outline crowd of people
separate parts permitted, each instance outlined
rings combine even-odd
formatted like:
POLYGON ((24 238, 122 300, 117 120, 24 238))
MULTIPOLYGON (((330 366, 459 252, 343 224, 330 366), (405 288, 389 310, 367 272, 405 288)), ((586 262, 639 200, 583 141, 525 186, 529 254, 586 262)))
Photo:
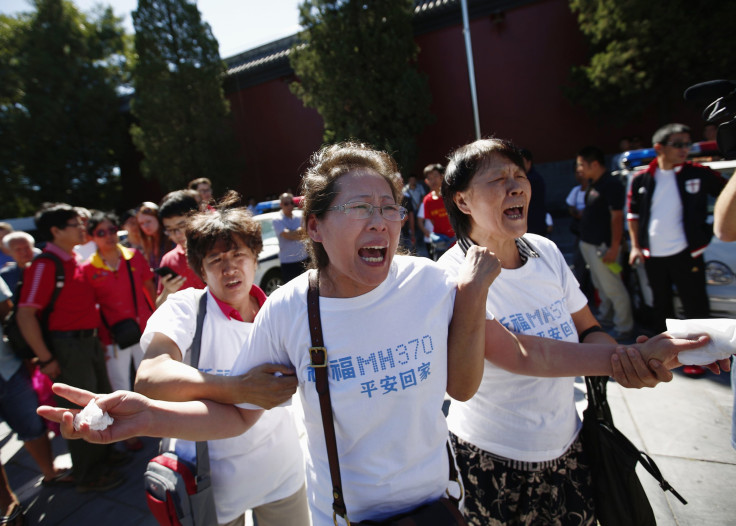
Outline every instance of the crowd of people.
POLYGON ((2 319, 12 310, 21 334, 33 352, 34 359, 22 359, 14 353, 12 342, 4 337, 0 343, 0 363, 2 379, 2 416, 17 433, 43 473, 42 486, 75 486, 79 492, 106 491, 125 482, 115 468, 129 460, 128 451, 139 451, 143 444, 137 439, 131 439, 116 448, 69 443, 72 471, 54 468, 47 428, 34 412, 40 403, 52 403, 51 382, 60 381, 101 391, 132 388, 135 373, 144 356, 139 340, 154 310, 163 303, 168 294, 191 287, 202 289, 206 286, 186 264, 184 229, 189 215, 211 205, 211 185, 207 179, 192 181, 191 188, 166 194, 159 205, 147 202, 118 216, 111 212, 90 210, 61 203, 48 203, 35 216, 36 234, 45 243, 43 252, 36 247, 36 239, 26 232, 16 231, 8 224, 1 224, 4 264, 0 272, 2 288, 2 319), (171 268, 173 273, 162 277, 152 271, 163 266, 171 268), (118 235, 121 229, 127 233, 122 242, 118 235))
MULTIPOLYGON (((252 509, 259 526, 326 524, 366 521, 381 521, 453 496, 469 524, 596 524, 590 470, 579 435, 581 423, 574 405, 574 376, 610 376, 627 388, 653 387, 672 378, 678 352, 703 346, 709 339, 677 340, 664 333, 622 347, 615 338, 632 336, 633 325, 607 275, 620 254, 625 209, 640 258, 694 257, 702 237, 691 238, 686 225, 699 221, 699 192, 719 194, 723 179, 680 158, 690 130, 672 126, 654 136, 657 160, 633 180, 649 191, 627 199, 606 170, 600 149, 583 148, 576 159, 583 194, 569 203, 579 215, 580 251, 618 332, 606 333, 557 246, 550 240, 541 202, 531 154, 502 139, 477 140, 450 153, 448 165, 428 164, 422 182, 411 176, 405 184, 391 155, 353 141, 328 146, 315 153, 302 179, 300 211, 289 191, 279 196, 280 212, 275 224, 285 284, 268 297, 253 282, 262 243, 260 225, 232 192, 216 203, 206 178, 120 216, 56 203, 43 207, 36 216, 37 231, 48 240, 41 255, 33 255, 34 239, 9 232, 3 242, 14 261, 18 296, 0 287, 6 310, 16 305, 18 325, 36 357, 15 369, 0 367, 2 387, 18 374, 28 392, 33 369, 53 380, 57 407, 44 405, 38 413, 60 426, 71 453, 73 471, 61 472, 33 449, 46 431, 15 429, 42 469, 46 484, 74 484, 79 491, 107 491, 124 482, 116 467, 141 446, 137 436, 176 437, 176 454, 193 461, 196 441, 208 441, 218 525, 243 525, 245 512, 252 509), (329 442, 314 370, 326 365, 339 468, 325 451, 329 442), (73 425, 73 416, 92 399, 115 419, 104 431, 73 425), (307 439, 304 459, 289 401, 298 389, 307 439), (688 189, 678 217, 660 218, 662 200, 672 201, 677 184, 688 189), (682 235, 657 245, 657 220, 683 223, 682 235), (312 309, 318 309, 325 353, 320 364, 313 355, 312 309), (188 365, 194 340, 202 346, 197 368, 188 365), (653 186, 646 176, 664 180, 672 172, 673 184, 653 186), (446 393, 453 398, 447 418, 442 410, 446 393), (341 482, 339 496, 333 493, 335 470, 341 482), (119 229, 128 231, 125 243, 118 241, 119 229), (460 475, 452 479, 450 465, 456 465, 460 475), (703 181, 693 192, 692 177, 703 181)), ((728 359, 707 366, 713 371, 729 370, 728 359)), ((4 394, 0 407, 7 422, 11 411, 4 394)), ((31 395, 24 412, 35 410, 39 400, 31 395)), ((4 343, 0 357, 13 354, 4 343)), ((661 314, 670 314, 662 298, 661 314)))

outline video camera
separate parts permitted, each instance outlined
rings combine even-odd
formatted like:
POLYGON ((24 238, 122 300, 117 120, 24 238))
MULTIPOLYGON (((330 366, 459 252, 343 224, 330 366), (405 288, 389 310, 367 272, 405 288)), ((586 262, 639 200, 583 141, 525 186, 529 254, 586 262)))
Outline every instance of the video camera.
POLYGON ((736 159, 736 81, 728 80, 713 80, 694 85, 686 89, 684 93, 684 99, 707 105, 703 113, 704 119, 709 123, 718 124, 717 135, 717 143, 720 151, 725 158, 729 160, 736 159))

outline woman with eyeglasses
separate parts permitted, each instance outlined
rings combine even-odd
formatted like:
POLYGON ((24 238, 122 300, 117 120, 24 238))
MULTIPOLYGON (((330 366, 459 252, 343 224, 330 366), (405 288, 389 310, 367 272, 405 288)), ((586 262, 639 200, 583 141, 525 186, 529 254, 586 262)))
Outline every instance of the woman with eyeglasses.
MULTIPOLYGON (((485 339, 487 290, 500 271, 500 262, 487 248, 470 247, 463 267, 453 278, 430 259, 396 255, 405 209, 397 204, 401 194, 396 163, 388 154, 355 142, 328 146, 315 154, 302 182, 306 238, 312 269, 274 291, 257 315, 251 332, 231 371, 236 376, 264 363, 279 363, 295 369, 307 433, 307 487, 314 526, 347 523, 341 515, 333 519, 333 489, 315 373, 308 350, 312 345, 307 297, 310 278, 316 279, 331 405, 326 418, 334 423, 346 517, 351 521, 380 521, 435 503, 448 494, 459 497, 463 489, 450 480, 451 457, 447 450, 448 430, 442 410, 445 393, 461 401, 473 396, 482 378, 485 347, 499 344, 485 339)), ((103 443, 135 435, 168 436, 199 440, 231 436, 245 432, 259 417, 258 407, 247 404, 225 405, 208 400, 176 403, 152 400, 132 392, 100 395, 56 384, 55 392, 83 405, 95 397, 98 405, 116 419, 106 430, 92 431, 86 423, 74 430, 72 411, 42 407, 41 415, 62 422, 63 436, 103 443)), ((591 373, 609 374, 612 346, 602 347, 591 373)), ((670 359, 676 344, 651 345, 645 354, 670 359)), ((543 346, 531 349, 536 360, 543 362, 549 353, 543 346)))
MULTIPOLYGON (((135 330, 132 320, 139 330, 138 339, 144 330, 147 322, 153 311, 152 307, 155 296, 155 288, 153 282, 153 273, 144 258, 137 250, 125 247, 118 243, 117 217, 111 213, 95 211, 88 220, 86 226, 88 234, 97 246, 96 251, 81 267, 86 278, 94 289, 103 323, 100 333, 101 338, 106 348, 106 365, 110 382, 113 389, 130 389, 132 385, 131 372, 131 362, 136 371, 143 357, 143 352, 137 340, 133 344, 126 334, 126 340, 116 341, 114 328, 117 324, 126 323, 135 330)), ((143 446, 139 440, 126 443, 128 449, 135 450, 143 446)))

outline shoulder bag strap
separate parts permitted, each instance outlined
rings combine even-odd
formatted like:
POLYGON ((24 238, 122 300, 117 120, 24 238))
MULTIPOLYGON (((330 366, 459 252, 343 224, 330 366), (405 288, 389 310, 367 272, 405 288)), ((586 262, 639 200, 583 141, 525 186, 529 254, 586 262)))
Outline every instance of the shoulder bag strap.
POLYGON ((324 346, 319 306, 319 276, 318 271, 312 269, 309 273, 309 285, 307 301, 308 305, 308 319, 312 345, 309 349, 311 361, 311 366, 314 370, 316 387, 319 399, 330 471, 333 488, 333 519, 337 525, 336 517, 341 516, 349 524, 343 496, 334 422, 328 381, 326 348, 324 346))
POLYGON ((44 252, 35 257, 38 259, 47 259, 53 261, 55 265, 55 286, 49 303, 43 311, 40 319, 41 323, 42 331, 48 330, 48 320, 62 289, 63 289, 65 280, 65 274, 63 264, 61 260, 58 256, 47 252, 44 252))
POLYGON ((127 269, 130 281, 131 290, 133 298, 135 313, 135 317, 137 321, 139 316, 138 317, 137 297, 134 284, 134 279, 131 267, 130 260, 126 259, 124 254, 121 253, 121 257, 124 259, 127 269))
MULTIPOLYGON (((187 364, 197 369, 199 360, 204 320, 207 308, 207 292, 203 290, 198 302, 198 304, 195 333, 188 356, 187 364)), ((196 444, 196 471, 195 475, 198 487, 204 489, 212 483, 209 476, 210 466, 207 441, 198 441, 196 444)), ((162 438, 160 446, 160 453, 171 450, 171 439, 167 438, 162 438)))
MULTIPOLYGON (((189 363, 192 367, 197 368, 199 361, 204 320, 206 315, 207 307, 207 291, 205 289, 200 297, 198 305, 195 334, 189 354, 189 363)), ((198 487, 203 489, 211 484, 209 476, 210 466, 207 441, 198 441, 196 444, 196 453, 197 457, 196 468, 196 475, 198 487)))

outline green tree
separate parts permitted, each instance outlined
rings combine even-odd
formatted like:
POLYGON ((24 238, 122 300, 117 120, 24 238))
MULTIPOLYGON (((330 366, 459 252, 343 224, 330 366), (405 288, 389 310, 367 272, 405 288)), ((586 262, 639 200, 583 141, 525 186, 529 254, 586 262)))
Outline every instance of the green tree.
POLYGON ((15 18, 3 17, 0 21, 0 63, 4 81, 0 93, 0 164, 4 181, 12 193, 4 191, 0 211, 1 215, 19 215, 31 213, 42 201, 67 201, 76 205, 100 207, 113 204, 120 187, 115 153, 121 142, 124 128, 120 114, 117 90, 124 76, 121 71, 125 48, 124 30, 110 9, 102 10, 93 18, 80 12, 67 0, 34 0, 35 12, 15 18))
POLYGON ((645 109, 655 106, 661 120, 668 120, 677 100, 682 101, 683 90, 696 83, 719 78, 731 78, 736 70, 736 55, 733 51, 733 38, 731 22, 736 16, 736 2, 725 2, 721 0, 701 0, 697 2, 681 0, 570 0, 571 11, 577 14, 580 29, 590 43, 590 58, 586 64, 572 69, 573 86, 567 92, 572 101, 582 104, 595 114, 620 122, 645 109))
POLYGON ((219 55, 218 44, 211 32, 209 25, 203 22, 196 5, 186 0, 139 0, 138 8, 133 14, 137 60, 133 69, 134 96, 131 110, 138 123, 130 127, 134 143, 143 154, 142 170, 145 176, 158 179, 164 188, 170 190, 183 187, 189 180, 199 177, 209 177, 216 186, 224 186, 238 167, 232 123, 229 116, 229 105, 225 99, 222 84, 226 69, 219 55))
POLYGON ((26 115, 20 103, 23 93, 23 84, 18 71, 19 58, 21 54, 23 34, 28 31, 29 21, 26 16, 16 18, 0 15, 0 181, 2 181, 3 196, 0 200, 0 217, 7 217, 31 215, 34 211, 34 206, 29 196, 28 184, 23 175, 23 142, 18 132, 19 124, 26 115))
POLYGON ((403 169, 412 169, 416 153, 415 136, 432 120, 429 112, 430 96, 427 80, 415 67, 419 49, 413 38, 412 17, 414 1, 410 0, 307 0, 300 5, 300 22, 304 30, 301 35, 302 42, 291 49, 290 62, 299 80, 290 87, 306 106, 315 108, 324 119, 324 142, 332 142, 354 138, 384 149, 393 154, 403 169))

